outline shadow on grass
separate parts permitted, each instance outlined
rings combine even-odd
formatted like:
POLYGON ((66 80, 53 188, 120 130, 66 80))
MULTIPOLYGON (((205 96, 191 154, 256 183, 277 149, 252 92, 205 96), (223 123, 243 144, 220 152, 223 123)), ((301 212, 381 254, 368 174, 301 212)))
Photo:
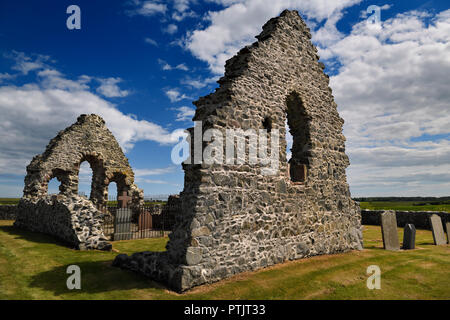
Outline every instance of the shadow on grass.
POLYGON ((39 243, 55 244, 61 246, 72 248, 74 248, 74 246, 54 236, 38 232, 35 232, 20 228, 19 228, 12 225, 8 226, 0 226, 0 231, 4 232, 15 237, 15 239, 20 239, 32 242, 39 243))
POLYGON ((64 266, 56 267, 48 271, 42 272, 36 275, 31 278, 30 287, 38 288, 49 291, 58 296, 67 294, 72 295, 95 294, 118 291, 123 291, 135 289, 157 289, 162 291, 168 288, 160 283, 155 282, 144 276, 127 270, 122 270, 111 265, 113 261, 90 261, 88 262, 81 262, 74 264, 80 267, 81 273, 81 290, 69 290, 67 287, 67 280, 72 275, 67 273, 67 269, 70 264, 64 266))

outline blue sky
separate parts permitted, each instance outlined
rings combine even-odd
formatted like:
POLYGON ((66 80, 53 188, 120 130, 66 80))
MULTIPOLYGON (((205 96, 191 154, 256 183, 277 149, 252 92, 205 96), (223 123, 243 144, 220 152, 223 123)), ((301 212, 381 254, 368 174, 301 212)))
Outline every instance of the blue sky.
MULTIPOLYGON (((352 164, 348 170, 348 178, 353 196, 399 196, 430 195, 441 196, 450 194, 450 113, 448 84, 450 80, 450 4, 446 1, 389 1, 331 0, 315 1, 293 0, 238 0, 104 1, 6 1, 0 3, 0 134, 0 196, 21 196, 25 168, 35 154, 42 153, 48 141, 60 130, 73 123, 79 113, 98 113, 103 117, 125 151, 135 172, 137 185, 144 189, 146 195, 177 193, 183 189, 183 170, 171 162, 170 154, 175 141, 171 132, 192 126, 193 101, 217 88, 215 81, 223 74, 224 61, 245 45, 252 43, 266 21, 286 8, 298 10, 312 30, 314 42, 331 78, 331 86, 342 117, 346 120, 344 133, 347 137, 347 150, 352 164), (67 30, 67 6, 77 4, 81 10, 81 30, 67 30), (365 11, 371 5, 382 7, 380 28, 367 28, 365 11)), ((80 191, 89 192, 89 169, 84 167, 81 174, 80 191)), ((50 192, 56 192, 57 185, 51 183, 50 192)))

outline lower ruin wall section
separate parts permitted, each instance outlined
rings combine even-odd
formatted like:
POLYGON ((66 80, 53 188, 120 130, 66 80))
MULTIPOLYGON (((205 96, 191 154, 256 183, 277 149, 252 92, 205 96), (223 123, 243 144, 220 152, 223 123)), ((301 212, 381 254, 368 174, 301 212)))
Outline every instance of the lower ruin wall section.
POLYGON ((79 196, 58 196, 49 196, 38 199, 40 200, 21 199, 17 207, 16 215, 16 220, 14 226, 35 232, 39 232, 51 235, 80 250, 89 250, 93 249, 102 250, 111 250, 112 246, 107 241, 103 233, 102 228, 103 214, 93 205, 91 201, 79 196))
MULTIPOLYGON (((196 286, 221 280, 242 272, 256 270, 292 260, 318 255, 339 253, 362 249, 362 236, 359 209, 351 199, 345 211, 314 211, 310 209, 318 206, 300 197, 297 203, 289 201, 287 192, 286 198, 275 200, 266 193, 254 191, 253 197, 260 193, 259 200, 251 203, 242 202, 242 195, 237 192, 228 194, 229 209, 225 211, 219 208, 224 202, 219 201, 213 206, 203 206, 205 214, 200 214, 197 207, 195 216, 180 212, 177 217, 177 223, 170 237, 166 252, 141 252, 129 256, 122 254, 115 258, 114 266, 140 273, 165 284, 176 291, 181 292, 196 286), (268 195, 267 202, 261 200, 268 195)), ((226 193, 209 192, 203 196, 197 195, 197 204, 203 204, 214 196, 225 197, 226 193)), ((188 210, 193 196, 184 194, 184 210, 188 210)))
MULTIPOLYGON (((353 235, 346 246, 339 246, 340 239, 322 238, 318 235, 312 246, 310 240, 314 233, 289 239, 277 239, 273 241, 267 241, 253 247, 244 248, 249 253, 242 256, 233 253, 229 260, 214 264, 215 257, 210 257, 210 262, 192 266, 171 264, 168 252, 141 252, 128 256, 124 254, 118 255, 114 261, 113 266, 132 271, 142 274, 154 280, 165 284, 172 289, 178 292, 182 292, 196 286, 222 280, 242 272, 253 271, 288 261, 319 255, 341 253, 360 248, 360 230, 352 229, 353 235)), ((202 250, 191 250, 191 256, 202 256, 202 250)))

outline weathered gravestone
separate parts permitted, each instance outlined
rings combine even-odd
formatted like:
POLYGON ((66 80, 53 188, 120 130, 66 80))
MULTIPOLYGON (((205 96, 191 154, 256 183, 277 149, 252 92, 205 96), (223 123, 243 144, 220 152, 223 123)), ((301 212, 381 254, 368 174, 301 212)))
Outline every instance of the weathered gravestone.
POLYGON ((406 224, 404 228, 403 243, 403 247, 401 247, 405 250, 415 249, 415 243, 416 229, 414 225, 412 224, 406 224))
POLYGON ((118 203, 120 208, 126 208, 128 207, 128 203, 133 199, 127 195, 129 194, 125 191, 124 191, 121 196, 118 197, 118 203))
POLYGON ((147 230, 151 230, 153 226, 152 220, 152 216, 149 211, 144 211, 139 215, 138 224, 138 230, 140 231, 147 230))
POLYGON ((121 208, 117 209, 116 214, 114 226, 114 241, 121 240, 127 240, 132 239, 131 225, 132 211, 132 210, 125 208, 121 208))
POLYGON ((384 249, 387 250, 396 251, 400 249, 399 238, 398 240, 397 226, 396 215, 394 211, 386 211, 381 214, 381 224, 382 234, 384 249))
POLYGON ((434 214, 430 216, 430 223, 432 231, 435 246, 436 245, 445 245, 447 242, 445 238, 445 234, 444 232, 441 218, 438 215, 434 214))
POLYGON ((450 222, 446 222, 447 239, 447 241, 450 245, 450 234, 449 236, 450 230, 450 222))

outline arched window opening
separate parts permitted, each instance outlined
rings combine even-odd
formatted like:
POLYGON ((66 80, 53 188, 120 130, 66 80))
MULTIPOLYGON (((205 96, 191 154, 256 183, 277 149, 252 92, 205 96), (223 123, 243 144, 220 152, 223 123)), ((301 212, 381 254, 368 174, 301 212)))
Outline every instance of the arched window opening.
POLYGON ((48 195, 56 195, 60 193, 60 188, 61 182, 55 177, 53 177, 48 183, 47 191, 48 195))
POLYGON ((296 92, 292 92, 286 99, 287 110, 286 137, 287 148, 286 152, 286 156, 288 163, 288 174, 292 183, 304 183, 307 179, 307 172, 309 164, 310 146, 311 148, 310 137, 310 133, 309 118, 304 107, 302 100, 296 92))
POLYGON ((108 187, 108 201, 117 201, 117 199, 119 195, 117 191, 117 183, 113 181, 113 182, 110 183, 108 187))
POLYGON ((292 151, 293 141, 293 137, 290 131, 287 119, 286 120, 285 126, 286 132, 286 161, 287 159, 288 163, 292 156, 291 149, 292 151))
POLYGON ((85 161, 81 163, 79 171, 79 179, 78 190, 78 194, 87 198, 91 198, 91 194, 93 179, 93 172, 90 165, 88 161, 85 161))

